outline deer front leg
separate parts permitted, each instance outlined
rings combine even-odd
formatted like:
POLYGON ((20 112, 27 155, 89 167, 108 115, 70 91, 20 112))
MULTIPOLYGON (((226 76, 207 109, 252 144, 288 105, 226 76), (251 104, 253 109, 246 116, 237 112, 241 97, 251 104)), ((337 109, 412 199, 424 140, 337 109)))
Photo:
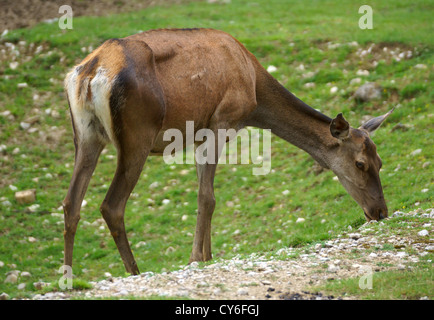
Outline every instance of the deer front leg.
POLYGON ((194 238, 193 247, 189 262, 198 261, 207 261, 212 259, 211 248, 211 221, 215 206, 215 201, 213 183, 217 164, 210 164, 206 163, 204 164, 196 164, 199 183, 198 200, 198 211, 196 229, 194 238))

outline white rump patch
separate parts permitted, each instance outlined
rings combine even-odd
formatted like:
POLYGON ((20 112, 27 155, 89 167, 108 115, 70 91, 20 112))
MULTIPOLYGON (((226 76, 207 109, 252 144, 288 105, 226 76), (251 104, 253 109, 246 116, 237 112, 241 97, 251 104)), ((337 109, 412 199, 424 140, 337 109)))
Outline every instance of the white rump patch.
POLYGON ((78 66, 68 74, 65 80, 65 89, 67 90, 72 114, 74 119, 76 133, 81 141, 85 141, 97 134, 100 138, 107 139, 97 129, 92 123, 98 120, 101 126, 110 140, 113 141, 113 129, 109 102, 113 80, 111 82, 107 75, 107 70, 101 67, 98 68, 94 77, 91 81, 89 77, 83 80, 82 87, 80 91, 80 96, 78 96, 78 84, 77 80, 80 66, 78 66), (87 99, 89 84, 90 80, 91 100, 87 99))
POLYGON ((103 67, 99 67, 96 72, 95 76, 90 83, 91 90, 92 94, 92 102, 95 114, 103 126, 110 140, 114 142, 113 132, 113 128, 110 108, 109 101, 111 93, 112 83, 114 82, 115 78, 111 81, 107 76, 107 72, 103 67))

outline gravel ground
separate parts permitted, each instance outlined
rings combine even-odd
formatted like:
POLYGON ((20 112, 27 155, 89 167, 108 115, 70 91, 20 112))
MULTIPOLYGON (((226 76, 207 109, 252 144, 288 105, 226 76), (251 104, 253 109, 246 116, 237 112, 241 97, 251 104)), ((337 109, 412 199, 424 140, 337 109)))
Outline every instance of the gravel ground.
POLYGON ((434 209, 423 210, 419 209, 411 212, 395 212, 392 217, 383 222, 373 222, 365 224, 358 229, 345 232, 335 239, 313 245, 306 249, 288 248, 279 249, 273 256, 264 256, 260 254, 252 254, 246 257, 237 256, 230 260, 218 260, 204 267, 195 262, 176 271, 159 273, 146 272, 139 275, 122 278, 109 276, 106 280, 91 283, 94 288, 83 291, 61 292, 52 292, 34 295, 35 300, 82 298, 92 299, 106 297, 116 297, 120 298, 157 296, 207 300, 214 299, 260 300, 343 299, 355 299, 350 296, 337 297, 327 296, 319 292, 309 292, 309 287, 320 285, 331 280, 353 277, 361 278, 371 272, 391 270, 405 270, 428 253, 434 251, 434 241, 431 237, 433 230, 432 223, 424 223, 422 230, 403 225, 405 232, 382 232, 382 226, 399 216, 410 216, 416 221, 420 218, 429 218, 430 222, 434 219, 434 209), (391 250, 384 250, 386 243, 391 250), (420 241, 421 237, 426 240, 420 241))

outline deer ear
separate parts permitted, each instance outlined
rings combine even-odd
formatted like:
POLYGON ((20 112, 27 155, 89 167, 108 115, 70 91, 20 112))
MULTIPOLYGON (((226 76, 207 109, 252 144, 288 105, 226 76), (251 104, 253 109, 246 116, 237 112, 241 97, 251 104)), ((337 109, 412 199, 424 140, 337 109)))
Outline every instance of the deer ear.
POLYGON ((349 137, 349 128, 350 128, 349 124, 344 118, 341 112, 335 117, 337 118, 333 119, 330 125, 330 131, 332 135, 332 136, 338 139, 345 139, 349 137))
POLYGON ((394 108, 393 107, 390 111, 383 115, 375 118, 371 119, 362 125, 359 129, 363 129, 370 133, 378 129, 383 122, 394 110, 394 108))

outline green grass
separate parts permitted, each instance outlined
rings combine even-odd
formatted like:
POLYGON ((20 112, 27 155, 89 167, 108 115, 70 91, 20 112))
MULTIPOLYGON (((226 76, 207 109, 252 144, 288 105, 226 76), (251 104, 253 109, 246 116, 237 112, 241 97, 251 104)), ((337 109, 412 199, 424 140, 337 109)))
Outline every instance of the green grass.
MULTIPOLYGON (((383 161, 382 181, 389 210, 433 207, 433 120, 432 115, 433 51, 432 22, 433 4, 429 1, 374 1, 370 4, 374 10, 374 30, 358 29, 358 3, 353 1, 291 1, 233 1, 229 4, 194 3, 168 7, 154 7, 143 11, 103 17, 74 17, 74 30, 60 30, 56 24, 41 24, 33 28, 11 31, 2 42, 13 42, 17 47, 22 40, 29 59, 23 55, 18 58, 19 66, 14 70, 9 67, 10 60, 2 59, 0 66, 0 113, 9 110, 14 117, 0 116, 0 143, 7 148, 0 156, 0 260, 5 264, 0 270, 0 292, 6 292, 12 297, 24 296, 35 292, 31 283, 39 281, 58 282, 63 255, 63 222, 57 213, 68 188, 73 166, 74 150, 68 107, 62 91, 62 82, 66 71, 86 56, 82 49, 96 47, 108 38, 123 37, 147 29, 169 27, 211 27, 229 32, 247 46, 265 67, 273 64, 278 69, 273 75, 291 91, 307 103, 332 117, 341 111, 353 126, 357 127, 364 115, 381 115, 396 105, 396 110, 373 137, 383 161), (358 86, 348 83, 357 77, 378 83, 384 87, 382 100, 359 104, 349 99, 358 86), (16 204, 11 184, 19 190, 37 188, 36 212, 28 212, 28 205, 16 204), (4 284, 5 274, 14 269, 31 272, 25 291, 17 291, 17 284, 4 284), (397 62, 382 52, 384 46, 402 51, 412 50, 412 58, 397 62), (20 122, 37 115, 40 120, 33 125, 39 132, 30 133, 20 129, 20 122), (361 58, 357 53, 358 48, 367 50, 371 44, 376 44, 380 49, 361 58), (409 126, 407 130, 392 130, 398 122, 409 126), (357 76, 358 69, 369 69, 369 76, 357 76), (316 82, 315 88, 305 88, 306 82, 316 82), (339 90, 335 95, 330 93, 331 86, 337 86, 339 90), (19 89, 16 84, 26 82, 28 87, 19 89), (416 149, 423 150, 413 157, 409 154, 416 149), (414 68, 419 64, 427 65, 426 69, 414 68), (32 56, 39 45, 42 52, 32 56), (358 47, 348 44, 357 40, 358 47), (376 67, 371 66, 374 60, 379 62, 376 67)), ((215 182, 216 205, 212 231, 214 256, 228 258, 239 253, 270 252, 286 246, 303 246, 312 242, 327 240, 349 226, 359 226, 364 220, 362 211, 334 178, 330 171, 317 174, 312 170, 313 160, 305 153, 274 136, 272 142, 272 172, 264 176, 252 176, 253 165, 222 165, 218 167, 215 182), (294 223, 300 217, 307 219, 303 225, 294 223), (281 193, 285 190, 291 191, 286 197, 281 193)), ((166 165, 162 158, 150 157, 126 209, 126 227, 140 271, 158 271, 174 269, 188 262, 195 226, 197 183, 194 165, 166 165), (157 180, 161 186, 151 190, 148 186, 157 180), (162 205, 163 199, 169 199, 170 203, 162 205)), ((83 208, 74 248, 74 274, 84 281, 99 280, 108 271, 114 276, 124 275, 125 271, 115 245, 98 210, 114 174, 116 160, 113 145, 101 157, 85 198, 88 204, 83 208)))
MULTIPOLYGON (((321 286, 309 290, 325 292, 327 295, 331 294, 342 297, 349 296, 359 299, 370 300, 387 300, 391 299, 408 300, 416 300, 426 297, 433 300, 434 276, 434 270, 432 266, 432 262, 434 254, 430 252, 422 256, 418 255, 414 248, 415 245, 433 243, 430 239, 416 235, 420 230, 425 229, 424 225, 431 223, 431 219, 427 218, 415 218, 411 216, 407 216, 390 219, 384 224, 369 225, 370 232, 364 233, 365 236, 378 234, 378 238, 387 237, 394 235, 412 242, 412 244, 399 246, 388 243, 384 243, 381 247, 367 248, 363 256, 366 257, 371 251, 379 254, 383 251, 387 251, 395 254, 399 251, 420 259, 417 263, 405 263, 405 270, 397 270, 395 265, 386 264, 392 269, 388 271, 373 272, 372 277, 372 288, 366 287, 366 283, 362 277, 363 274, 353 278, 331 281, 321 286)), ((361 255, 358 252, 353 258, 355 262, 361 255)), ((382 266, 381 261, 376 264, 382 266)))
POLYGON ((388 300, 392 299, 405 300, 417 300, 423 297, 428 297, 432 299, 432 290, 434 274, 432 266, 428 266, 425 270, 418 270, 421 268, 416 268, 416 270, 405 271, 391 271, 374 273, 372 280, 372 289, 368 288, 361 289, 359 285, 360 278, 352 278, 333 282, 322 287, 320 289, 328 294, 334 294, 340 296, 350 296, 365 300, 388 300))

